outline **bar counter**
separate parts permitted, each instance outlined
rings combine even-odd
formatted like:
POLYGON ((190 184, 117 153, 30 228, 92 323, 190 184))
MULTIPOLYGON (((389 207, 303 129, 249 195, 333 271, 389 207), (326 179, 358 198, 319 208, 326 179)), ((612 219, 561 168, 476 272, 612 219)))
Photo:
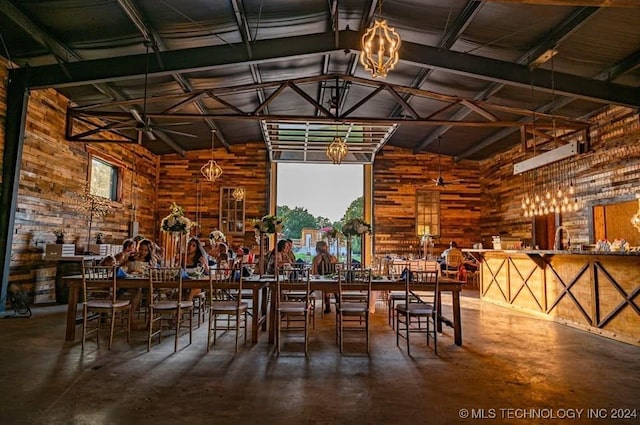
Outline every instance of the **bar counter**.
POLYGON ((513 308, 634 345, 640 345, 640 252, 605 252, 583 251, 464 249, 480 261, 480 292, 482 300, 513 308))

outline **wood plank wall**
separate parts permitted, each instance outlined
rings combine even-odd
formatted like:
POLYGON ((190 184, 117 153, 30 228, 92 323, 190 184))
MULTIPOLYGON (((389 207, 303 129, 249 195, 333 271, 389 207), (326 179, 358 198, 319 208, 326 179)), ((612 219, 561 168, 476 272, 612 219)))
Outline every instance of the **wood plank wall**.
MULTIPOLYGON (((83 245, 87 242, 87 221, 70 208, 73 192, 82 191, 87 177, 88 151, 118 159, 123 165, 123 198, 116 204, 117 214, 95 219, 92 232, 103 231, 107 243, 119 243, 127 236, 134 205, 140 233, 157 240, 159 220, 166 215, 171 202, 179 203, 191 217, 199 216, 203 236, 218 225, 220 186, 242 186, 247 190, 245 234, 231 239, 232 243, 252 244, 254 240, 250 220, 268 212, 268 160, 263 141, 234 146, 229 150, 217 147, 213 156, 225 172, 211 190, 201 180, 202 202, 198 207, 196 197, 200 168, 212 156, 209 150, 189 152, 185 158, 175 155, 156 156, 136 145, 94 144, 89 149, 85 143, 67 142, 64 138, 66 98, 52 90, 32 92, 29 105, 11 261, 10 282, 19 284, 33 296, 36 281, 44 286, 51 284, 53 263, 42 260, 44 244, 54 242, 53 228, 65 228, 67 241, 83 245)), ((529 157, 517 147, 482 162, 464 161, 455 164, 450 157, 441 157, 444 181, 464 181, 437 188, 430 179, 437 177, 437 156, 429 153, 414 155, 411 150, 387 146, 376 157, 374 168, 374 253, 418 254, 419 239, 415 232, 415 190, 435 190, 440 192, 442 221, 440 239, 436 241, 435 255, 444 250, 451 239, 465 248, 480 240, 488 248, 493 234, 507 233, 526 239, 531 237, 531 222, 521 215, 522 182, 512 175, 512 164, 529 157)), ((590 206, 603 198, 611 200, 633 200, 640 184, 640 128, 638 113, 622 107, 609 107, 593 118, 595 124, 590 131, 592 151, 579 157, 576 164, 579 174, 577 181, 578 197, 586 207, 577 213, 565 214, 564 224, 570 229, 574 243, 589 243, 590 206)), ((4 120, 6 111, 6 66, 0 66, 0 120, 4 120)), ((0 133, 0 154, 4 146, 4 134, 0 133)))
POLYGON ((416 233, 416 216, 415 207, 417 190, 431 190, 440 192, 441 236, 435 241, 434 254, 438 255, 447 248, 450 241, 455 240, 460 247, 470 247, 475 243, 480 241, 480 169, 477 163, 472 161, 462 161, 456 164, 451 157, 442 156, 441 160, 442 174, 445 182, 453 182, 443 187, 436 186, 432 180, 438 176, 438 156, 430 153, 413 154, 412 150, 386 146, 376 157, 374 168, 373 198, 374 212, 374 255, 384 255, 392 252, 403 256, 411 254, 417 255, 419 250, 419 239, 416 233))
MULTIPOLYGON (((590 236, 592 224, 592 206, 598 204, 634 200, 636 193, 640 193, 640 120, 637 112, 624 107, 607 107, 591 118, 593 125, 589 130, 591 148, 588 152, 575 157, 570 164, 577 172, 576 185, 576 196, 582 208, 578 212, 564 213, 561 221, 569 230, 573 244, 581 243, 585 244, 594 243, 590 236)), ((513 176, 513 164, 532 157, 532 152, 525 152, 518 146, 480 163, 482 192, 481 230, 484 247, 490 247, 491 235, 509 234, 530 242, 532 233, 532 219, 523 217, 520 205, 523 194, 523 182, 521 176, 513 176)))
POLYGON ((195 221, 198 216, 200 237, 206 238, 211 230, 217 229, 219 225, 220 187, 245 187, 245 233, 236 235, 226 234, 228 243, 249 246, 256 244, 251 220, 264 216, 268 210, 268 158, 264 142, 255 142, 238 145, 233 145, 229 151, 222 147, 214 149, 214 159, 224 172, 215 183, 206 182, 199 169, 211 159, 211 150, 189 151, 184 158, 176 154, 161 156, 159 165, 158 202, 158 228, 161 219, 169 213, 172 201, 183 207, 187 216, 195 221), (198 198, 202 200, 198 206, 198 198))
MULTIPOLYGON (((65 240, 69 243, 76 243, 80 251, 85 250, 88 236, 88 221, 71 208, 74 193, 83 193, 87 178, 89 150, 94 154, 117 159, 122 165, 122 200, 111 204, 115 209, 114 214, 93 219, 91 243, 94 243, 95 234, 99 231, 105 234, 105 243, 121 243, 128 235, 133 203, 137 199, 137 219, 139 223, 140 233, 150 235, 154 232, 156 156, 136 145, 100 144, 70 143, 64 137, 65 112, 68 100, 53 90, 31 91, 29 102, 20 177, 10 269, 10 283, 20 284, 23 289, 40 301, 53 301, 53 286, 56 263, 43 260, 44 245, 55 242, 54 229, 61 228, 65 230, 65 240)), ((0 84, 0 118, 4 121, 6 110, 6 69, 0 65, 0 70, 5 73, 0 84)), ((4 123, 2 129, 0 149, 4 149, 4 123)))

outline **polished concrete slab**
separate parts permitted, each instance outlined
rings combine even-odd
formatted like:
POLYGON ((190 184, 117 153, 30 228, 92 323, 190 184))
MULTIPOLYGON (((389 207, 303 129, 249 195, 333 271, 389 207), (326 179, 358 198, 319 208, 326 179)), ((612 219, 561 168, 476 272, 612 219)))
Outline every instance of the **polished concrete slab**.
MULTIPOLYGON (((136 332, 130 347, 122 336, 117 337, 111 352, 90 342, 83 354, 79 342, 64 342, 64 306, 36 307, 32 319, 0 319, 0 343, 2 350, 0 424, 260 424, 336 424, 567 423, 640 423, 640 347, 625 344, 478 300, 477 292, 465 290, 462 299, 463 347, 454 346, 452 329, 446 327, 438 342, 438 356, 418 337, 412 341, 412 357, 408 356, 402 341, 398 349, 393 331, 387 324, 387 313, 381 302, 373 318, 371 355, 367 356, 362 343, 355 340, 346 345, 346 354, 340 354, 334 338, 334 313, 317 320, 317 329, 312 332, 309 358, 303 357, 301 344, 289 339, 278 357, 263 334, 258 345, 247 344, 234 355, 232 335, 225 335, 210 353, 206 353, 206 326, 194 331, 194 343, 186 347, 187 337, 181 339, 181 349, 173 354, 173 338, 168 338, 147 353, 145 334, 136 332), (611 418, 617 414, 628 418, 611 418)), ((445 298, 445 313, 450 307, 450 300, 445 298)))

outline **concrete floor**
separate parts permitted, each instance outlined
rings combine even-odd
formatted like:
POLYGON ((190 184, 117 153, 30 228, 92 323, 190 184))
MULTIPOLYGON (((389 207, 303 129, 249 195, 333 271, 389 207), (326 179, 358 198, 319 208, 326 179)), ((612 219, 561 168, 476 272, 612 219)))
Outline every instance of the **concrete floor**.
MULTIPOLYGON (((555 423, 640 423, 640 418, 612 419, 614 413, 640 414, 640 347, 628 345, 480 301, 475 291, 465 291, 462 298, 463 347, 454 346, 450 327, 439 339, 439 356, 435 356, 421 339, 412 342, 412 357, 407 356, 405 347, 396 348, 394 332, 386 325, 386 311, 380 303, 373 322, 371 356, 364 354, 362 343, 347 344, 347 353, 341 356, 334 342, 334 313, 318 321, 316 330, 312 332, 309 358, 305 358, 298 343, 287 343, 278 357, 262 334, 257 345, 249 344, 234 355, 231 335, 225 336, 212 352, 206 353, 206 326, 194 332, 194 344, 173 353, 173 340, 169 337, 147 354, 144 334, 136 333, 131 347, 121 334, 110 352, 103 343, 98 350, 92 342, 82 354, 79 342, 64 343, 64 306, 36 307, 32 319, 0 319, 1 371, 0 424, 254 424, 356 424, 555 423), (596 419, 588 409, 603 409, 596 412, 608 419, 596 419), (525 416, 539 414, 542 420, 525 416)), ((446 312, 451 301, 444 298, 446 312)))

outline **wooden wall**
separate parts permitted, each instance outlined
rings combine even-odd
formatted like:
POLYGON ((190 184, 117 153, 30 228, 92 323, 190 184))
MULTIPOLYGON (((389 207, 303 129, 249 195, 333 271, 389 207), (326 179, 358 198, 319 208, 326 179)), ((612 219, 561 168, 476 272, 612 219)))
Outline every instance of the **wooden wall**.
MULTIPOLYGON (((564 213, 561 221, 570 231, 572 244, 580 243, 585 244, 594 243, 590 235, 592 224, 592 206, 599 203, 607 203, 634 200, 636 193, 640 193, 640 120, 637 112, 623 107, 608 107, 590 120, 595 123, 589 130, 591 148, 588 152, 575 157, 571 162, 577 173, 576 186, 576 196, 582 208, 578 212, 564 213)), ((532 219, 523 217, 521 206, 523 182, 521 176, 513 176, 513 164, 532 157, 532 152, 525 153, 519 146, 480 163, 482 192, 481 205, 482 214, 481 230, 484 247, 490 247, 491 235, 508 234, 530 241, 532 232, 532 219)))
MULTIPOLYGON (((72 208, 75 193, 83 193, 87 178, 89 151, 98 156, 117 159, 122 164, 122 200, 112 203, 115 213, 93 220, 91 243, 95 242, 95 234, 99 231, 104 233, 106 243, 121 243, 128 235, 129 224, 131 220, 133 202, 137 200, 137 218, 141 234, 153 234, 154 229, 155 195, 157 157, 137 145, 94 144, 89 147, 86 143, 68 142, 64 136, 64 128, 67 99, 53 90, 31 91, 29 100, 18 196, 10 266, 10 282, 19 284, 39 301, 54 301, 52 287, 55 276, 56 263, 43 260, 44 245, 55 242, 54 229, 61 228, 65 230, 65 240, 69 243, 76 243, 80 251, 86 249, 88 234, 88 220, 72 208)), ((0 84, 0 114, 4 122, 6 107, 5 73, 0 84)), ((0 149, 4 148, 4 124, 2 127, 0 149)))
POLYGON ((441 222, 441 237, 435 241, 434 254, 438 255, 447 248, 450 241, 455 240, 460 247, 470 247, 475 243, 480 241, 480 169, 477 163, 470 161, 455 163, 451 157, 442 156, 441 160, 442 172, 445 182, 453 182, 443 187, 437 187, 432 180, 438 176, 438 155, 428 153, 414 154, 411 150, 386 146, 381 153, 377 154, 374 166, 373 198, 374 212, 374 255, 395 253, 399 255, 418 254, 419 246, 419 238, 416 234, 416 216, 415 207, 417 190, 432 190, 440 192, 441 222))
MULTIPOLYGON (((156 156, 136 145, 71 143, 64 139, 66 98, 52 90, 32 92, 29 102, 11 261, 10 282, 20 284, 32 294, 51 284, 53 263, 42 260, 44 245, 54 241, 53 228, 64 228, 67 240, 85 246, 87 239, 87 221, 71 208, 73 194, 82 191, 86 182, 89 152, 117 159, 123 166, 123 198, 113 206, 118 210, 115 214, 94 220, 92 233, 103 231, 107 243, 120 243, 128 234, 134 206, 140 234, 157 239, 160 219, 168 214, 171 201, 180 204, 191 218, 199 218, 202 236, 218 226, 220 186, 243 186, 246 190, 246 233, 241 237, 232 237, 232 242, 251 245, 255 239, 249 221, 267 214, 269 165, 264 143, 260 141, 234 146, 229 151, 220 147, 215 150, 214 157, 225 173, 214 185, 202 181, 199 168, 211 158, 210 150, 188 152, 186 158, 175 155, 156 156), (203 197, 198 204, 198 186, 203 197)), ((437 155, 426 153, 415 155, 411 150, 387 146, 377 155, 373 170, 373 198, 374 253, 418 254, 419 239, 415 232, 415 190, 434 190, 440 192, 441 212, 441 238, 436 241, 435 254, 439 253, 454 239, 463 248, 481 240, 486 248, 490 245, 492 235, 506 233, 526 239, 531 238, 531 220, 523 218, 520 206, 522 183, 512 175, 512 164, 529 157, 517 147, 482 162, 464 161, 455 164, 450 157, 441 157, 444 181, 462 181, 442 187, 436 187, 431 179, 438 177, 437 155)), ((633 200, 640 184, 640 121, 637 113, 621 107, 611 107, 603 110, 590 132, 592 151, 576 159, 578 197, 585 207, 577 213, 564 214, 563 222, 571 230, 573 243, 589 243, 590 206, 602 198, 610 200, 633 200)), ((0 120, 5 118, 5 67, 0 65, 0 120)), ((4 134, 0 133, 0 154, 4 146, 4 134)))
POLYGON ((168 214, 172 201, 183 207, 187 216, 194 220, 198 217, 200 236, 206 238, 210 231, 219 227, 220 187, 245 187, 245 235, 226 235, 229 243, 250 246, 256 243, 251 220, 267 215, 268 201, 268 158, 264 142, 255 142, 232 146, 229 151, 222 147, 214 149, 214 159, 223 170, 221 177, 213 183, 206 182, 199 169, 211 159, 211 150, 189 151, 184 158, 176 154, 160 156, 158 183, 158 221, 168 214))

